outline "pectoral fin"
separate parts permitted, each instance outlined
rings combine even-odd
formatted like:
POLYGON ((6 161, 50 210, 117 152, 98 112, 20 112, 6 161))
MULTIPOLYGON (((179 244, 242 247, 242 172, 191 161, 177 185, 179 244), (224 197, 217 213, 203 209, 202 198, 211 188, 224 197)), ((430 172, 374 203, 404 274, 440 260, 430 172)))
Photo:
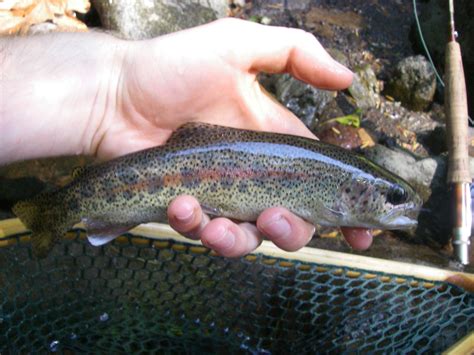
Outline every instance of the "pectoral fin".
POLYGON ((119 236, 123 234, 135 226, 133 225, 116 225, 101 221, 89 219, 83 219, 83 223, 85 224, 87 232, 87 237, 90 243, 94 246, 100 246, 105 244, 113 240, 119 236))

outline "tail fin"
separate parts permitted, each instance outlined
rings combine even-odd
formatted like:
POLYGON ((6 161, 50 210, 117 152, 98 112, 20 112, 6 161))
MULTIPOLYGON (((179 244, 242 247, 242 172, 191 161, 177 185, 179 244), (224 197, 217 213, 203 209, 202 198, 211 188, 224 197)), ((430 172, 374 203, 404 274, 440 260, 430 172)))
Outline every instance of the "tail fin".
POLYGON ((52 248, 57 240, 61 238, 70 226, 65 223, 59 206, 48 204, 46 199, 42 198, 32 198, 34 199, 17 202, 13 207, 14 214, 33 232, 32 237, 32 246, 34 255, 41 258, 46 256, 52 248))

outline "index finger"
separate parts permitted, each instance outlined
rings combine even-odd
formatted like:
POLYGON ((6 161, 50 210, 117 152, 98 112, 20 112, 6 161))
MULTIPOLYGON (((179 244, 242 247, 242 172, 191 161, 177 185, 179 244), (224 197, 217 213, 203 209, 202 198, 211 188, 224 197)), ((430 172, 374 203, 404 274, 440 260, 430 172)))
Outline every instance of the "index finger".
POLYGON ((287 72, 299 79, 319 88, 336 90, 346 88, 351 84, 353 75, 351 71, 333 59, 312 34, 299 29, 267 26, 251 23, 246 23, 246 30, 241 38, 245 40, 246 50, 241 53, 246 53, 249 70, 257 72, 280 73, 287 72))

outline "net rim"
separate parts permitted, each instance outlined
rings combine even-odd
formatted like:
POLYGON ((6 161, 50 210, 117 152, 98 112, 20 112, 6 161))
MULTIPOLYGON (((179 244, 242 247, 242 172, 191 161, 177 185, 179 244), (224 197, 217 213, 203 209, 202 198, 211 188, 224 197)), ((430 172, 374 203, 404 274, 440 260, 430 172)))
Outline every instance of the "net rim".
POLYGON ((459 340, 454 344, 443 352, 443 355, 447 355, 468 354, 472 354, 474 351, 474 331, 472 331, 466 335, 459 340))
MULTIPOLYGON (((474 274, 403 262, 327 250, 310 247, 305 247, 295 252, 287 252, 280 249, 272 243, 268 241, 264 241, 252 254, 261 254, 267 257, 322 264, 389 274, 394 274, 407 277, 412 277, 429 281, 439 281, 452 283, 470 292, 474 292, 474 274)), ((128 233, 155 240, 173 240, 177 242, 191 244, 198 246, 202 246, 200 241, 193 240, 186 238, 175 231, 168 224, 154 223, 146 223, 138 226, 130 230, 128 233)), ((0 220, 0 241, 16 234, 27 232, 28 230, 18 218, 0 220)), ((80 223, 73 227, 84 229, 84 225, 80 223)))

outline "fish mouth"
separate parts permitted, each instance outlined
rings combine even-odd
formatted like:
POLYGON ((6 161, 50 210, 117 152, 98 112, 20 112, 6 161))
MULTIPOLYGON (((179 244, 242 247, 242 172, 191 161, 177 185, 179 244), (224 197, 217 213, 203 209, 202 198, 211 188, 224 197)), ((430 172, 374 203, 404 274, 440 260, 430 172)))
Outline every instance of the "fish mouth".
POLYGON ((418 225, 418 221, 417 219, 420 212, 420 206, 414 203, 408 203, 408 204, 396 207, 391 210, 387 215, 383 217, 380 221, 384 229, 410 229, 418 225))
POLYGON ((418 220, 405 216, 399 216, 394 218, 389 221, 382 221, 383 224, 385 229, 409 229, 417 226, 418 224, 418 220))

